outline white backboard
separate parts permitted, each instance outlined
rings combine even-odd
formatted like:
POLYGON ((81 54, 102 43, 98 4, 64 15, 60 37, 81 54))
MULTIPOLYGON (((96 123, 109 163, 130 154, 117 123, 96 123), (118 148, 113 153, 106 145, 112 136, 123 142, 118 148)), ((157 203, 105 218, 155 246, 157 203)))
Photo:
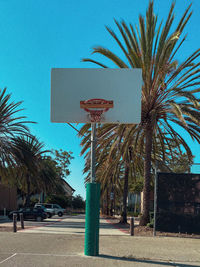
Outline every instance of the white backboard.
POLYGON ((79 68, 53 68, 51 72, 51 121, 65 123, 63 122, 76 123, 86 123, 90 122, 88 114, 85 110, 80 108, 80 101, 96 98, 101 98, 107 100, 113 100, 114 104, 114 107, 108 110, 103 116, 101 122, 104 123, 124 123, 135 124, 140 123, 141 117, 141 100, 142 78, 142 73, 141 69, 117 69, 79 68))

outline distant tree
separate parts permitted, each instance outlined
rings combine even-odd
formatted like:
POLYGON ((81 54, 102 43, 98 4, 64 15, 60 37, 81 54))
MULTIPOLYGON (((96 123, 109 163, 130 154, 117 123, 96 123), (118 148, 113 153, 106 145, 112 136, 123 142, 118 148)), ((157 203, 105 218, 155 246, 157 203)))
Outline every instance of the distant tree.
POLYGON ((60 168, 57 167, 57 164, 55 160, 50 156, 45 156, 40 160, 41 168, 39 175, 40 183, 40 188, 38 188, 38 192, 40 192, 42 191, 48 194, 64 194, 63 184, 63 180, 60 174, 60 168))
POLYGON ((79 195, 75 195, 77 196, 72 197, 72 207, 75 209, 85 209, 85 202, 81 196, 79 195))
POLYGON ((65 178, 70 174, 69 167, 71 160, 75 158, 71 155, 73 154, 71 151, 67 152, 68 151, 64 151, 61 149, 58 150, 52 150, 52 152, 55 158, 54 158, 56 163, 57 171, 60 170, 60 174, 62 178, 65 178))
POLYGON ((130 186, 130 190, 129 191, 136 194, 140 194, 142 192, 144 183, 144 179, 141 177, 137 179, 133 182, 131 182, 129 188, 130 186))
POLYGON ((67 196, 63 194, 49 194, 48 196, 47 194, 46 201, 44 202, 49 203, 54 203, 59 205, 63 208, 71 207, 71 201, 72 203, 71 197, 67 196))
POLYGON ((189 173, 191 171, 191 167, 193 163, 193 159, 191 157, 190 161, 187 156, 187 154, 183 153, 185 154, 179 155, 175 158, 169 162, 168 166, 171 170, 172 172, 177 173, 189 173))

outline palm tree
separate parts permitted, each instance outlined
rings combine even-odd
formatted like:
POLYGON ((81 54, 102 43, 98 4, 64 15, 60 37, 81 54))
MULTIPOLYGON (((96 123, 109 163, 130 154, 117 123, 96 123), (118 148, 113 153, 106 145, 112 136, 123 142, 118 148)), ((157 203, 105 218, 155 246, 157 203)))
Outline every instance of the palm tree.
MULTIPOLYGON (((135 139, 131 132, 132 128, 131 126, 122 124, 119 128, 116 124, 114 129, 111 124, 103 125, 98 125, 97 131, 98 139, 96 151, 97 164, 96 167, 96 181, 101 183, 101 205, 103 208, 103 214, 112 215, 110 211, 111 211, 113 207, 109 209, 109 205, 112 207, 113 202, 110 198, 111 192, 115 191, 115 198, 122 199, 122 212, 120 222, 125 224, 127 221, 127 199, 128 191, 134 192, 133 188, 137 187, 137 192, 139 192, 144 179, 141 179, 143 171, 143 167, 140 160, 143 160, 144 154, 142 151, 133 150, 133 146, 135 139), (132 139, 126 137, 129 135, 132 139), (138 184, 139 186, 139 191, 138 190, 138 184), (105 202, 106 204, 106 210, 105 207, 105 202)), ((173 162, 176 162, 176 167, 183 168, 179 163, 180 159, 184 158, 187 170, 190 163, 185 155, 173 140, 165 138, 171 145, 172 151, 168 151, 167 145, 163 150, 163 144, 153 142, 152 164, 154 169, 156 164, 159 169, 166 172, 172 172, 173 162), (165 154, 165 161, 163 161, 163 151, 165 154)), ((87 174, 84 182, 88 182, 90 178, 90 132, 90 125, 86 123, 80 130, 80 135, 84 136, 81 143, 82 147, 81 155, 85 153, 85 164, 84 173, 87 174)), ((142 145, 138 144, 139 148, 142 145)), ((151 183, 153 183, 152 179, 151 183)))
MULTIPOLYGON (((141 123, 132 126, 132 132, 134 139, 129 135, 123 138, 129 143, 128 138, 131 140, 133 148, 142 151, 144 147, 144 177, 143 200, 143 214, 140 221, 140 225, 145 225, 149 220, 149 207, 152 147, 153 143, 159 142, 163 147, 163 160, 165 160, 166 145, 170 151, 171 149, 170 143, 167 142, 170 136, 179 147, 182 145, 187 153, 188 157, 191 158, 192 154, 190 149, 180 132, 181 128, 187 132, 193 139, 200 143, 200 135, 199 120, 200 116, 199 109, 199 100, 195 95, 200 91, 199 87, 200 81, 200 70, 198 61, 200 54, 200 49, 191 54, 187 59, 180 63, 175 59, 187 36, 182 37, 184 29, 192 14, 190 11, 191 5, 187 8, 176 27, 172 28, 174 20, 174 1, 172 4, 168 15, 165 24, 161 22, 158 26, 157 17, 154 13, 153 1, 150 1, 146 14, 146 19, 139 15, 139 27, 134 28, 132 24, 127 25, 124 21, 119 22, 115 20, 116 25, 121 35, 122 41, 118 37, 114 31, 108 27, 106 27, 109 33, 114 39, 125 56, 125 61, 110 50, 100 46, 93 48, 93 54, 99 54, 109 59, 119 68, 142 68, 143 79, 142 98, 141 123)), ((109 67, 98 61, 86 57, 83 61, 94 63, 104 68, 109 67)))
POLYGON ((10 101, 11 99, 11 94, 7 93, 6 89, 2 89, 4 90, 0 90, 0 161, 1 167, 5 169, 8 165, 12 165, 12 157, 10 153, 11 142, 11 138, 18 134, 27 133, 28 129, 26 125, 29 122, 24 120, 26 118, 23 116, 17 116, 17 114, 23 109, 19 108, 22 102, 19 102, 15 103, 10 101))
POLYGON ((38 187, 41 191, 41 176, 46 178, 43 172, 41 175, 43 165, 42 156, 46 151, 43 150, 44 144, 40 142, 35 136, 30 135, 26 134, 28 135, 23 135, 12 138, 12 146, 11 151, 16 164, 17 180, 21 186, 21 190, 25 193, 26 197, 25 206, 30 206, 30 200, 31 194, 35 192, 38 187))
MULTIPOLYGON (((127 202, 129 179, 130 178, 134 179, 136 171, 139 167, 137 159, 137 155, 136 151, 133 151, 129 143, 123 141, 125 135, 130 133, 131 127, 124 124, 118 126, 116 124, 114 129, 112 125, 107 125, 103 126, 98 126, 97 130, 97 134, 98 138, 96 150, 96 181, 101 183, 101 200, 106 199, 107 207, 107 216, 109 212, 108 206, 110 201, 112 206, 113 202, 110 198, 111 193, 123 191, 122 204, 122 215, 120 219, 121 223, 127 223, 127 202), (111 131, 108 129, 111 128, 111 131)), ((82 127, 80 131, 80 135, 85 135, 81 142, 82 148, 81 154, 85 154, 85 164, 84 173, 88 173, 85 180, 87 182, 90 177, 90 150, 89 152, 90 145, 90 141, 89 137, 90 133, 90 125, 88 124, 82 127)))

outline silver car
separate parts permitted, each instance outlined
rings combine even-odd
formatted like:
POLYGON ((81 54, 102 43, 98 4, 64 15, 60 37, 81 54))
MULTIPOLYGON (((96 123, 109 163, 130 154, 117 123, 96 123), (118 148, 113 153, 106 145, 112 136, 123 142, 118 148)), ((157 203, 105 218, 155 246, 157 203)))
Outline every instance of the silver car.
POLYGON ((48 218, 50 218, 54 215, 63 216, 65 209, 64 209, 57 204, 43 203, 38 203, 34 205, 36 206, 35 207, 41 206, 40 207, 42 208, 43 207, 45 208, 45 212, 47 213, 48 218))

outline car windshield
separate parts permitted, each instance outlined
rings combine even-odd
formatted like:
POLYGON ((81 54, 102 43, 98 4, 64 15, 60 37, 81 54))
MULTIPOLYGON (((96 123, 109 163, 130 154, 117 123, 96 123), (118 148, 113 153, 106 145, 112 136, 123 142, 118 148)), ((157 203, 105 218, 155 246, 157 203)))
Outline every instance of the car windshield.
POLYGON ((35 208, 32 210, 35 212, 43 212, 43 209, 39 207, 35 208))
POLYGON ((52 205, 50 204, 45 204, 45 207, 48 208, 52 208, 52 205))
POLYGON ((61 208, 58 204, 54 204, 54 208, 61 209, 61 208))
POLYGON ((24 211, 29 212, 33 209, 31 208, 25 208, 24 211))

